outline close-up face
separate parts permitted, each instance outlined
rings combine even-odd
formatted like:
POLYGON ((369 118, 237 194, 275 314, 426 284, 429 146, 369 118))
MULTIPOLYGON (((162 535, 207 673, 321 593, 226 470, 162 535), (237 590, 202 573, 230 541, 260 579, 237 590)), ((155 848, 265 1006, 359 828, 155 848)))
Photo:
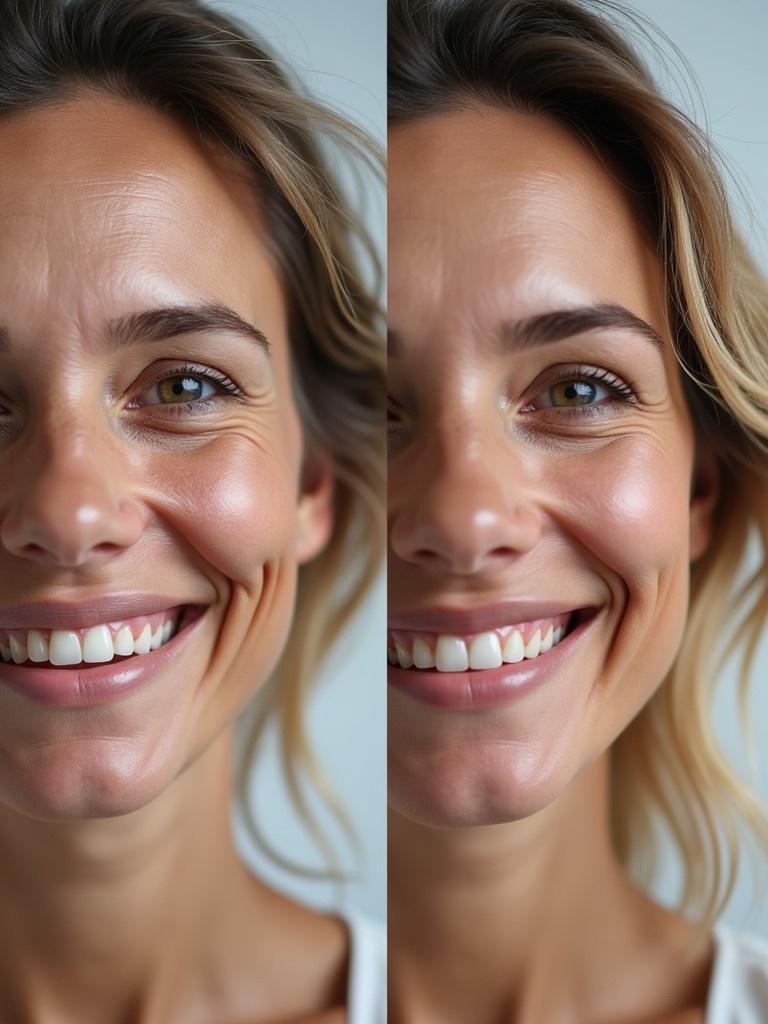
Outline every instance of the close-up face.
POLYGON ((566 128, 547 118, 482 106, 437 115, 394 128, 389 139, 389 663, 390 801, 396 812, 432 825, 488 824, 525 818, 549 804, 577 774, 605 751, 659 687, 679 648, 687 617, 690 563, 705 551, 717 486, 714 458, 698 450, 669 333, 663 272, 617 175, 566 128))
POLYGON ((0 527, 0 643, 5 663, 0 691, 0 802, 23 814, 48 819, 111 816, 141 807, 171 783, 236 716, 268 676, 284 647, 293 611, 298 564, 316 555, 330 532, 328 470, 315 474, 312 492, 302 493, 303 435, 291 389, 286 297, 271 257, 253 188, 226 163, 172 120, 144 106, 104 96, 85 96, 0 121, 0 527))

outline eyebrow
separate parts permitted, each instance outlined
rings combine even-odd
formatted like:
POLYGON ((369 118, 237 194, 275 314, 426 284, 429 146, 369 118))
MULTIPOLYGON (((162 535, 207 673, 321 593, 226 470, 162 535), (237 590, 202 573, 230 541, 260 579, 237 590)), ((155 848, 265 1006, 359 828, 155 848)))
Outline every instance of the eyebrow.
MULTIPOLYGON (((563 340, 586 332, 598 330, 630 330, 649 340, 663 353, 665 346, 661 335, 647 322, 624 307, 616 304, 601 303, 551 311, 515 321, 505 321, 498 332, 502 346, 531 347, 563 340)), ((387 331, 388 356, 396 357, 402 354, 402 339, 396 331, 387 331)))
POLYGON ((109 321, 107 325, 108 334, 114 342, 120 345, 130 345, 164 340, 181 334, 198 333, 212 330, 229 332, 256 342, 266 353, 270 354, 270 345, 264 333, 224 304, 203 304, 192 306, 176 306, 145 311, 109 321))
POLYGON ((647 322, 621 305, 603 303, 552 311, 503 324, 500 331, 502 343, 525 347, 555 342, 590 331, 601 330, 629 330, 647 339, 664 352, 664 342, 660 334, 647 322))
MULTIPOLYGON (((256 342, 266 353, 270 355, 270 344, 264 333, 225 305, 213 303, 188 306, 184 305, 150 310, 110 320, 107 324, 107 333, 111 341, 118 345, 130 345, 164 340, 181 334, 198 333, 212 330, 229 332, 256 342)), ((10 347, 10 332, 0 324, 0 351, 7 351, 10 347)))

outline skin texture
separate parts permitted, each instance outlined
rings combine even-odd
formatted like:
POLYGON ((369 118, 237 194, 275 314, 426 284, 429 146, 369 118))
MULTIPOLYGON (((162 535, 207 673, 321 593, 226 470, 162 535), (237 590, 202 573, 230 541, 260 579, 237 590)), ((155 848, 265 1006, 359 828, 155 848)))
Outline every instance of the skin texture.
POLYGON ((0 937, 0 1015, 4 1019, 162 1022, 293 1018, 312 1019, 337 1005, 344 990, 347 938, 341 922, 305 911, 267 889, 242 865, 233 847, 230 823, 234 719, 268 677, 289 635, 298 565, 320 552, 331 531, 332 472, 326 463, 307 466, 290 381, 286 298, 270 257, 254 191, 223 159, 165 116, 121 99, 87 94, 58 106, 17 116, 0 123, 0 319, 9 336, 0 361, 0 606, 45 599, 78 600, 130 590, 166 593, 210 606, 197 637, 154 685, 113 704, 73 710, 49 709, 0 686, 0 896, 6 925, 0 937), (151 309, 222 302, 267 335, 269 355, 252 340, 224 331, 181 334, 163 341, 126 346, 111 345, 105 325, 110 319, 151 309), (242 392, 234 398, 213 382, 189 415, 159 403, 158 378, 187 362, 228 376, 242 392))
POLYGON ((608 832, 608 752, 615 739, 653 695, 675 657, 687 619, 689 564, 707 548, 718 487, 714 457, 697 447, 668 333, 661 269, 617 177, 565 128, 548 119, 492 107, 443 113, 393 130, 389 151, 389 325, 395 340, 390 365, 390 610, 396 615, 431 606, 480 608, 506 596, 566 600, 573 607, 599 607, 590 638, 546 684, 510 705, 479 711, 445 710, 390 689, 390 925, 393 1019, 408 1021, 533 1021, 661 1020, 703 1005, 713 945, 683 918, 658 908, 628 882, 615 859, 608 832), (544 345, 500 344, 500 324, 593 302, 621 305, 651 325, 664 341, 663 351, 630 329, 593 331, 544 345), (554 407, 553 385, 583 366, 594 367, 629 385, 636 401, 623 403, 603 388, 594 395, 594 414, 554 407))

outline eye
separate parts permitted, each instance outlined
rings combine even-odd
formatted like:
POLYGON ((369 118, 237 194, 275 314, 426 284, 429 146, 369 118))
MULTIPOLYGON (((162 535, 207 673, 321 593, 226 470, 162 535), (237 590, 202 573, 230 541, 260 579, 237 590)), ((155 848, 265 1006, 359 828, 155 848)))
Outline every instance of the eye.
POLYGON ((241 391, 228 377, 210 369, 192 366, 185 366, 172 369, 148 388, 141 392, 135 404, 143 406, 182 406, 203 403, 222 394, 240 395, 241 391))
POLYGON ((540 409, 552 409, 568 411, 607 405, 617 402, 634 403, 636 398, 631 388, 624 382, 608 371, 589 367, 580 367, 576 372, 572 369, 553 382, 521 411, 528 411, 540 409))

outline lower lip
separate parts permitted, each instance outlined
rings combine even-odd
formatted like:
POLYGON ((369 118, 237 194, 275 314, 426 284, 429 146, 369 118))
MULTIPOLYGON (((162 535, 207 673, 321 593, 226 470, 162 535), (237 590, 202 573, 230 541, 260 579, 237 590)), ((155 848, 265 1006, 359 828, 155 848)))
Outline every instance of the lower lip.
POLYGON ((500 668, 453 673, 408 669, 388 665, 388 682, 394 688, 421 702, 446 709, 457 710, 479 709, 505 705, 520 699, 546 682, 582 644, 597 615, 582 622, 557 645, 538 657, 513 664, 503 664, 500 668))
POLYGON ((185 649, 205 618, 204 612, 187 624, 171 639, 161 647, 144 655, 132 655, 120 661, 91 666, 80 665, 75 668, 44 668, 26 667, 4 663, 0 664, 0 686, 5 685, 43 704, 60 707, 80 707, 107 703, 122 699, 154 681, 185 649))

